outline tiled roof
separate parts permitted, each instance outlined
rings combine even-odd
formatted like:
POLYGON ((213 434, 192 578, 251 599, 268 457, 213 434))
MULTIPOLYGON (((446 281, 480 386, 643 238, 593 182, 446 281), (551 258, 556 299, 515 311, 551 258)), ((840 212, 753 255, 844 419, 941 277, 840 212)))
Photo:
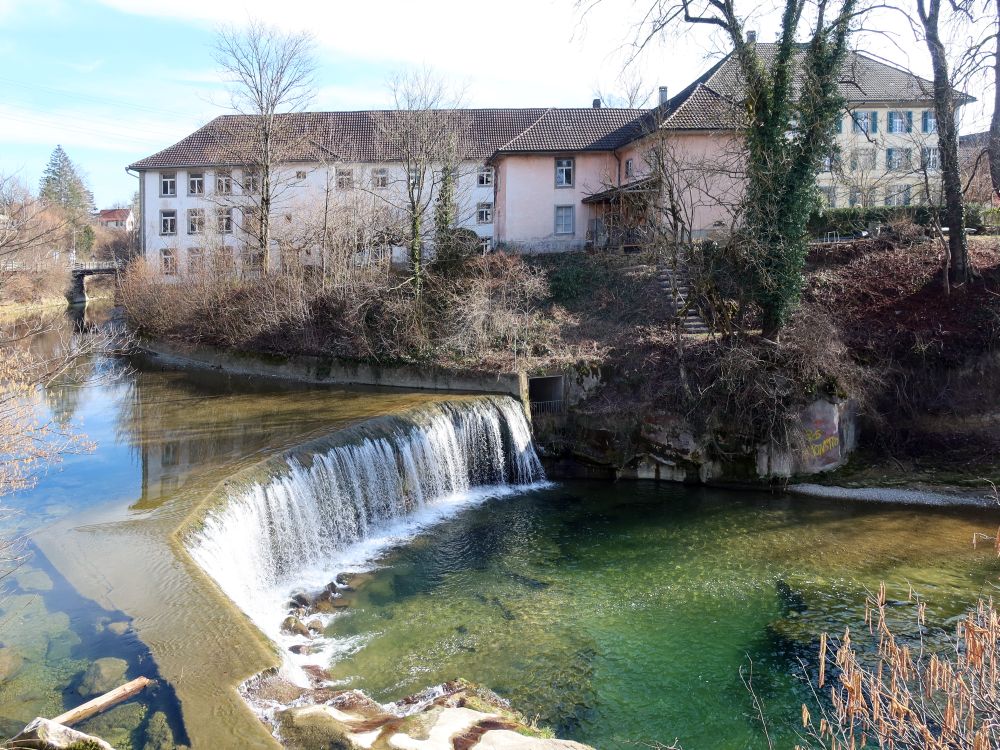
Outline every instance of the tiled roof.
POLYGON ((612 150, 629 142, 642 134, 636 123, 645 110, 634 109, 600 108, 560 109, 552 108, 547 110, 526 129, 497 150, 501 153, 552 151, 573 151, 612 150))
MULTIPOLYGON (((484 160, 525 131, 549 110, 537 109, 486 109, 442 110, 424 113, 393 111, 309 112, 284 115, 285 123, 279 130, 284 136, 282 147, 287 161, 317 161, 322 159, 352 161, 391 161, 400 159, 400 149, 395 134, 406 128, 409 122, 421 119, 421 126, 444 128, 443 118, 448 118, 459 136, 465 157, 484 160)), ((240 147, 246 148, 254 142, 250 129, 252 121, 248 116, 228 115, 216 118, 179 142, 130 166, 134 170, 220 165, 236 166, 247 162, 251 155, 242 153, 240 147)))
POLYGON ((117 208, 115 209, 108 209, 100 210, 98 216, 99 221, 126 221, 132 209, 126 208, 117 208))
MULTIPOLYGON (((743 86, 735 56, 730 54, 665 104, 650 110, 606 108, 461 109, 414 113, 395 111, 312 112, 287 114, 283 160, 315 162, 323 159, 360 162, 399 161, 401 151, 396 134, 406 131, 408 118, 425 118, 424 125, 442 130, 448 122, 460 135, 460 149, 466 158, 485 160, 495 154, 601 150, 613 150, 659 128, 682 130, 723 130, 739 127, 743 86)), ((220 116, 174 145, 129 166, 132 170, 250 164, 254 155, 239 151, 255 141, 250 135, 251 119, 245 115, 220 116)), ((931 83, 907 71, 861 53, 850 52, 841 77, 840 91, 849 105, 898 101, 931 101, 931 83)), ((766 64, 773 60, 778 46, 773 43, 757 42, 757 49, 766 64)), ((800 46, 795 55, 801 58, 805 50, 800 46)), ((960 93, 962 102, 972 99, 960 93)))
MULTIPOLYGON (((847 56, 841 73, 839 85, 840 93, 849 105, 882 102, 929 101, 933 99, 933 83, 902 68, 860 52, 850 51, 847 56)), ((705 85, 723 96, 739 100, 743 94, 743 81, 735 55, 731 54, 700 79, 705 85)), ((771 65, 779 48, 776 43, 757 42, 756 47, 758 53, 766 65, 771 65)), ((804 45, 799 45, 794 53, 798 68, 806 52, 804 45)), ((801 71, 794 83, 797 89, 804 83, 801 71)), ((959 95, 963 101, 970 100, 963 94, 959 95)))

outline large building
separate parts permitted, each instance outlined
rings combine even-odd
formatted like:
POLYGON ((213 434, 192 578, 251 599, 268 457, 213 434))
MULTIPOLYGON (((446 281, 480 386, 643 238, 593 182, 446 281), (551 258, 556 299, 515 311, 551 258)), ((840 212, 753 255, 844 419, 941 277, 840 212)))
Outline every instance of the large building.
MULTIPOLYGON (((736 61, 730 55, 672 98, 662 88, 657 106, 649 110, 605 108, 597 101, 589 108, 484 109, 450 110, 419 114, 384 111, 300 113, 285 115, 286 142, 270 215, 274 241, 310 253, 306 221, 368 210, 401 210, 419 186, 417 202, 426 210, 423 231, 431 239, 432 205, 442 172, 424 164, 417 170, 404 134, 413 126, 455 133, 459 165, 453 168, 457 213, 454 223, 475 233, 483 246, 535 252, 642 244, 650 199, 661 194, 667 179, 678 197, 675 213, 683 235, 696 237, 731 227, 739 199, 741 83, 736 61)), ((179 142, 130 166, 140 177, 142 252, 167 273, 179 273, 199 262, 208 243, 236 254, 250 251, 260 177, 246 166, 247 119, 239 115, 217 118, 179 142)), ((839 86, 847 106, 839 121, 836 145, 817 180, 829 206, 908 205, 926 200, 924 173, 936 187, 939 160, 930 82, 891 64, 860 53, 850 54, 839 86)), ((775 44, 757 44, 765 62, 774 54, 775 44)))

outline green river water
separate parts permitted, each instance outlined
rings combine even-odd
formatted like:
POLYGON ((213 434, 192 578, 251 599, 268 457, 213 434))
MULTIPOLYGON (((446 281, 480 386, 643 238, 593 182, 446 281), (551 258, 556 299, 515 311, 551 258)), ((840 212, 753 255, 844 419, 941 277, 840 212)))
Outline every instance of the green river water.
MULTIPOLYGON (((972 546, 973 534, 996 529, 998 513, 875 506, 649 483, 566 482, 464 509, 387 554, 328 633, 352 645, 330 667, 337 682, 389 701, 457 676, 489 686, 559 734, 605 750, 679 741, 686 748, 766 749, 767 742, 741 674, 751 675, 776 747, 792 748, 801 701, 811 699, 802 668, 812 666, 819 633, 861 629, 865 591, 885 580, 892 598, 904 600, 910 584, 928 601, 931 635, 947 627, 979 596, 992 592, 1000 567, 993 549, 972 546)), ((7 532, 28 534, 30 558, 9 581, 1 606, 0 641, 19 661, 5 672, 0 658, 0 732, 9 734, 37 715, 51 716, 82 701, 79 687, 89 661, 108 656, 125 660, 129 677, 144 674, 160 679, 160 688, 83 728, 102 732, 120 748, 146 746, 153 712, 164 712, 176 741, 203 747, 261 747, 261 732, 231 686, 263 666, 269 649, 181 551, 172 537, 199 502, 230 475, 263 458, 348 424, 441 398, 433 395, 312 388, 205 373, 162 372, 150 362, 91 363, 94 371, 118 374, 80 387, 55 385, 46 396, 53 418, 78 425, 97 445, 40 478, 37 488, 5 499, 16 514, 5 519, 7 532)), ((902 604, 893 610, 905 624, 913 608, 902 604)))

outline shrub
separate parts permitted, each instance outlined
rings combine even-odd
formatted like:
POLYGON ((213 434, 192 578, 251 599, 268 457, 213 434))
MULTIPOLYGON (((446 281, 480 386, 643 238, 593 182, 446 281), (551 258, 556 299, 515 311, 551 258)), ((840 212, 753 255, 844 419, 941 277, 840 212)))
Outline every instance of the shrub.
MULTIPOLYGON (((931 225, 935 214, 943 209, 920 205, 901 207, 879 206, 864 208, 823 208, 812 213, 807 226, 809 232, 815 236, 820 236, 828 232, 837 232, 843 235, 847 235, 867 229, 871 225, 889 225, 898 221, 907 220, 923 227, 931 225)), ((966 227, 980 231, 983 226, 983 213, 979 204, 966 204, 966 227)))

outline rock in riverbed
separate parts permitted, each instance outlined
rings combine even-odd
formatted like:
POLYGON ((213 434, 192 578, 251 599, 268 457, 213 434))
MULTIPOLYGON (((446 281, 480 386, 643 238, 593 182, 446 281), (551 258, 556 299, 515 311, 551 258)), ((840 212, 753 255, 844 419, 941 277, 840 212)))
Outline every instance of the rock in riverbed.
POLYGON ((288 634, 294 635, 298 635, 306 637, 310 637, 310 631, 297 617, 290 615, 281 623, 281 631, 288 634))
POLYGON ((303 695, 318 702, 289 708, 276 715, 277 730, 286 746, 293 750, 328 748, 335 750, 358 750, 375 747, 393 750, 468 750, 472 748, 490 748, 494 750, 592 750, 578 743, 547 738, 494 693, 464 681, 456 681, 442 685, 396 704, 383 707, 358 691, 333 691, 326 687, 303 695), (402 705, 411 707, 406 715, 389 710, 402 705))
POLYGON ((88 697, 105 693, 124 683, 128 666, 125 660, 112 657, 105 657, 96 660, 89 665, 77 690, 81 696, 88 697))

